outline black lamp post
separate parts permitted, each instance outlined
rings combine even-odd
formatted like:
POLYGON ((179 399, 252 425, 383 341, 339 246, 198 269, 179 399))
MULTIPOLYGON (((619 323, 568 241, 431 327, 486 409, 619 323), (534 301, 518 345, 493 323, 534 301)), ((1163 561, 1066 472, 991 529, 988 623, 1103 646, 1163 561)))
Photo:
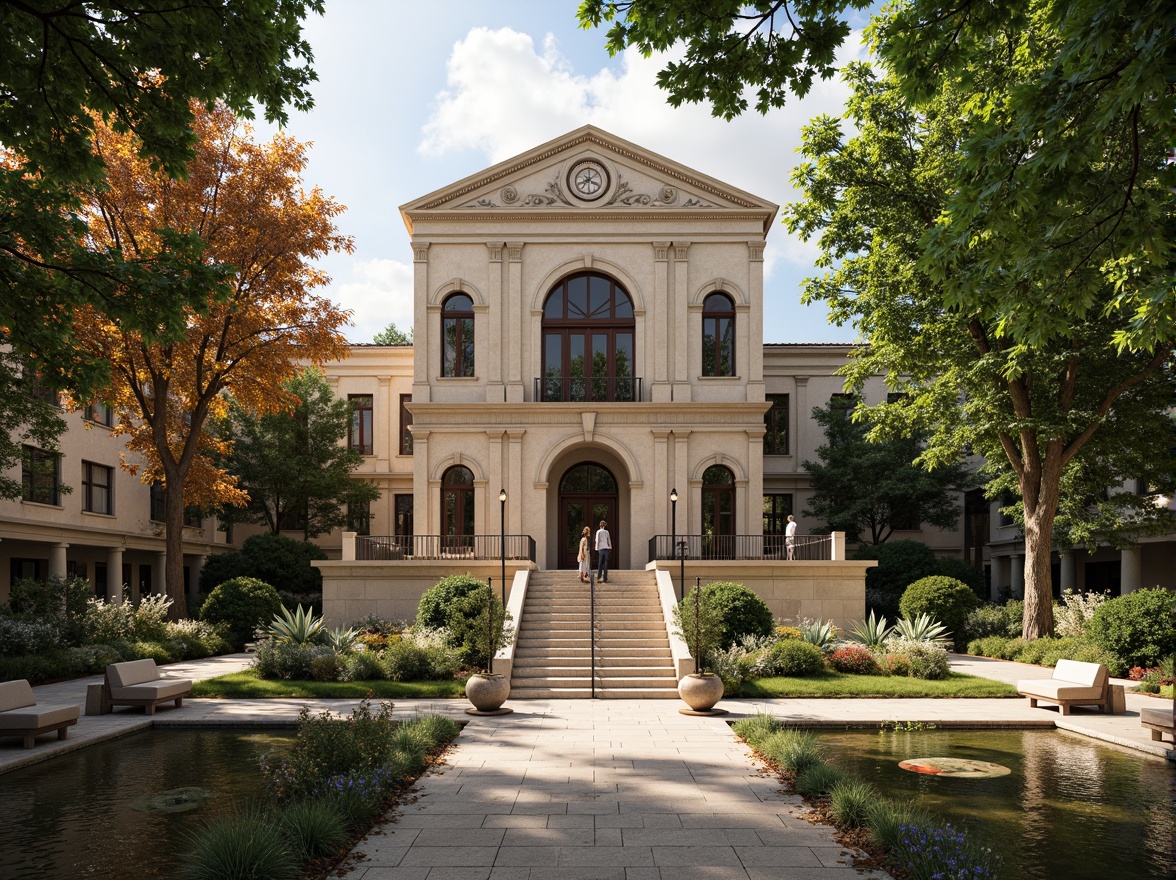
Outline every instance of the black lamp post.
POLYGON ((505 505, 507 498, 506 489, 501 489, 498 497, 500 502, 500 546, 501 568, 501 585, 503 609, 505 614, 506 599, 505 586, 505 505))
MULTIPOLYGON (((672 488, 670 495, 672 513, 671 520, 672 525, 671 529, 672 533, 671 540, 671 553, 676 552, 676 506, 678 499, 678 495, 676 488, 672 488)), ((680 582, 680 595, 681 593, 681 580, 680 582)))

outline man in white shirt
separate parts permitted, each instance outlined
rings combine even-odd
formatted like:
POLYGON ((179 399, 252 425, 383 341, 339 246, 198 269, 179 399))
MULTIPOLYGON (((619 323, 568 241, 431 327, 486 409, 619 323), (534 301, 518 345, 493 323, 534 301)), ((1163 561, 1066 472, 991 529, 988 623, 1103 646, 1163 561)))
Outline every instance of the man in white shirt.
POLYGON ((612 548, 610 534, 606 527, 607 523, 603 520, 599 523, 599 528, 595 535, 595 548, 598 553, 598 563, 597 578, 602 582, 607 582, 608 566, 608 557, 612 548))
POLYGON ((787 560, 794 560, 795 538, 797 530, 797 524, 794 519, 793 515, 787 515, 786 536, 787 560))

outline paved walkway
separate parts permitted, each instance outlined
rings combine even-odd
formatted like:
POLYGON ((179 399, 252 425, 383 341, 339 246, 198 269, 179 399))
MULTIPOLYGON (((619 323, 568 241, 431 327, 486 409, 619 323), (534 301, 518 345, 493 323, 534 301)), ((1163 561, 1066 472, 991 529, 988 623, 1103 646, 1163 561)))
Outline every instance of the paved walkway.
MULTIPOLYGON (((419 781, 416 800, 404 808, 397 821, 376 831, 357 847, 354 880, 509 880, 558 876, 562 880, 662 880, 786 878, 790 880, 853 878, 852 855, 834 842, 832 829, 803 821, 800 800, 780 793, 775 779, 759 770, 725 721, 762 711, 800 726, 835 727, 913 721, 968 727, 1059 727, 1176 760, 1168 744, 1154 743, 1139 723, 1139 707, 1159 703, 1144 695, 1127 694, 1127 714, 1108 716, 1080 708, 1064 718, 1053 708, 1030 709, 1025 699, 772 699, 723 701, 732 714, 725 719, 682 716, 675 700, 515 700, 513 715, 490 718, 466 717, 464 700, 406 700, 395 703, 397 716, 434 712, 469 721, 445 764, 419 781)), ((120 709, 106 716, 83 716, 65 742, 42 738, 36 748, 25 751, 15 739, 0 740, 0 773, 102 740, 155 726, 292 725, 302 705, 347 713, 357 704, 355 700, 193 700, 179 710, 161 707, 151 719, 136 709, 120 709)), ((1050 669, 962 655, 952 658, 952 669, 1004 681, 1049 677, 1050 669)), ((168 674, 201 680, 245 667, 252 661, 243 654, 170 665, 168 674)), ((84 702, 87 684, 101 682, 101 676, 35 688, 39 703, 84 702)))

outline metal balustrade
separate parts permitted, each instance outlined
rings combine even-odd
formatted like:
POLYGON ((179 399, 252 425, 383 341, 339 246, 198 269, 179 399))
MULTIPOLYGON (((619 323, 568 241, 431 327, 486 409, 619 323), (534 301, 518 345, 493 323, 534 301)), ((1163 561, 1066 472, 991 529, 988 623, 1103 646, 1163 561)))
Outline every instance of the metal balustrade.
MULTIPOLYGON (((649 542, 649 561, 686 559, 699 560, 788 560, 787 538, 782 535, 688 535, 654 535, 649 542)), ((813 561, 828 561, 832 559, 832 535, 798 535, 793 537, 792 560, 813 561)))
POLYGON ((531 535, 414 535, 410 536, 388 536, 382 537, 356 536, 356 559, 385 561, 406 559, 429 560, 454 559, 479 560, 527 560, 534 562, 536 558, 536 543, 531 535))
POLYGON ((565 376, 548 376, 534 379, 534 400, 541 402, 639 402, 643 400, 642 379, 626 376, 573 377, 565 376))

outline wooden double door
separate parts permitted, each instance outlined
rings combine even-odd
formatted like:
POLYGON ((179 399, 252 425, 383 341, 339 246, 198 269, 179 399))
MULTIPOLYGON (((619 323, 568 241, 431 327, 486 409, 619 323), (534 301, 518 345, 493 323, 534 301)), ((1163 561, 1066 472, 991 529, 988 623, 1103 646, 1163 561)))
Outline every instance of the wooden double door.
MULTIPOLYGON (((558 565, 562 569, 576 569, 579 544, 583 528, 587 526, 590 530, 589 547, 593 547, 593 538, 602 520, 607 522, 613 548, 610 554, 610 568, 614 567, 618 556, 619 525, 617 515, 618 504, 616 482, 608 468, 589 462, 573 466, 566 472, 560 483, 559 506, 559 525, 561 538, 558 565)), ((590 562, 594 569, 598 561, 594 551, 590 562)))

